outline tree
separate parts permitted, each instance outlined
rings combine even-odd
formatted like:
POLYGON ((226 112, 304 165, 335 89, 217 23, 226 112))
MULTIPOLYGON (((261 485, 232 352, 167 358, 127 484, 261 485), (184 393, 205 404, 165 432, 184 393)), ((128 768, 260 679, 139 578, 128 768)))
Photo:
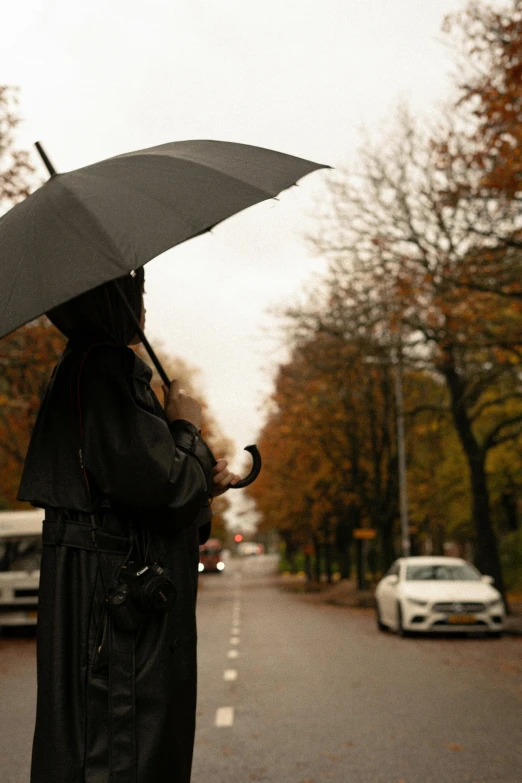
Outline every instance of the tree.
POLYGON ((35 171, 29 160, 29 155, 27 151, 17 149, 15 145, 15 132, 20 122, 18 111, 17 89, 6 85, 0 85, 0 211, 10 206, 28 196, 34 183, 33 175, 35 171))
POLYGON ((0 493, 11 506, 17 506, 16 498, 28 444, 43 394, 51 376, 52 370, 65 346, 65 339, 46 318, 42 317, 17 330, 0 341, 0 493))
POLYGON ((454 33, 461 58, 461 67, 458 82, 459 97, 457 103, 472 119, 467 139, 469 152, 468 162, 481 170, 480 195, 522 201, 522 0, 510 0, 501 7, 473 0, 461 12, 445 17, 444 31, 454 33))
POLYGON ((305 324, 293 313, 294 327, 302 335, 296 340, 290 362, 280 367, 267 422, 263 430, 260 443, 266 458, 262 479, 249 489, 263 516, 263 526, 275 526, 286 540, 316 549, 316 563, 320 549, 324 554, 328 565, 330 551, 336 547, 343 577, 349 575, 349 557, 353 528, 364 524, 378 528, 383 563, 387 567, 395 557, 393 529, 398 517, 395 422, 396 418, 390 362, 368 364, 359 341, 305 324))
MULTIPOLYGON (((464 174, 456 160, 446 160, 446 168, 441 168, 440 145, 420 133, 407 112, 401 111, 397 133, 377 148, 369 142, 361 153, 357 175, 337 176, 330 179, 330 208, 313 239, 316 250, 330 258, 329 290, 343 305, 354 322, 372 328, 376 338, 391 348, 401 346, 406 362, 414 369, 430 370, 443 379, 449 394, 449 408, 468 466, 475 533, 475 558, 480 569, 491 574, 502 591, 503 585, 496 537, 492 522, 485 461, 490 450, 519 435, 522 426, 521 347, 522 314, 517 302, 500 302, 498 297, 487 290, 475 293, 472 298, 460 282, 481 271, 474 263, 476 236, 469 226, 488 226, 490 235, 497 231, 498 214, 489 214, 486 205, 474 203, 460 187, 464 174), (505 405, 509 400, 511 407, 507 418, 505 405)), ((474 185, 478 172, 469 171, 470 184, 474 185)), ((510 220, 511 206, 503 217, 510 220)), ((329 313, 322 320, 332 320, 329 313)))
POLYGON ((469 254, 469 274, 456 281, 470 290, 493 292, 499 296, 522 299, 522 222, 520 209, 522 197, 522 3, 518 0, 510 0, 500 7, 473 0, 459 13, 446 17, 445 32, 453 33, 461 60, 460 74, 457 82, 458 96, 453 109, 461 120, 457 131, 453 129, 434 145, 440 156, 439 165, 444 170, 451 168, 455 176, 447 197, 450 204, 460 200, 489 215, 489 220, 469 224, 469 237, 474 239, 469 254))
POLYGON ((470 491, 465 456, 451 419, 447 389, 438 377, 431 373, 414 372, 407 375, 407 406, 406 410, 408 499, 412 553, 419 554, 415 550, 420 546, 434 554, 444 555, 444 544, 449 541, 458 542, 465 552, 464 544, 473 537, 470 491))

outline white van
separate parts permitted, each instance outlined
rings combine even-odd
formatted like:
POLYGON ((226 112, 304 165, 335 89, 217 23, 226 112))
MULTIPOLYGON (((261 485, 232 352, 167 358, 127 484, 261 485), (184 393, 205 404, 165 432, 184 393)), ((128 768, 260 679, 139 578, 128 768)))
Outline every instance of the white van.
POLYGON ((7 626, 35 625, 37 620, 37 611, 42 543, 42 523, 44 516, 44 510, 0 511, 0 627, 7 626))

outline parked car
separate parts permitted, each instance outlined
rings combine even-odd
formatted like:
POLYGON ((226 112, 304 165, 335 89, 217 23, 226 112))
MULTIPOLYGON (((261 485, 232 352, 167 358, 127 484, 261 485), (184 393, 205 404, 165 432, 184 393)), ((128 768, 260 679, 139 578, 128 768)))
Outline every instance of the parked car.
POLYGON ((223 562, 221 541, 217 539, 209 539, 207 542, 199 547, 200 557, 199 568, 199 572, 222 572, 225 567, 225 563, 223 562))
POLYGON ((40 563, 42 543, 42 522, 45 512, 39 511, 0 511, 0 626, 12 626, 35 625, 37 621, 37 610, 40 574, 40 563))
POLYGON ((482 574, 470 563, 460 558, 425 556, 416 556, 397 559, 377 586, 375 595, 378 629, 383 630, 391 629, 402 635, 412 632, 444 632, 483 631, 490 635, 501 636, 505 617, 505 609, 501 595, 493 586, 493 578, 482 574))
POLYGON ((261 555, 264 554, 264 545, 260 543, 254 542, 243 542, 238 544, 237 551, 238 555, 244 557, 261 555))

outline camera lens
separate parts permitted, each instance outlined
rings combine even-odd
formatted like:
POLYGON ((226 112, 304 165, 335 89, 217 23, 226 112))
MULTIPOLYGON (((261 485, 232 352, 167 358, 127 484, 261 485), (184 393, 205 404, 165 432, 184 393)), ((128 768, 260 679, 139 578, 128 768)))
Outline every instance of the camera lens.
POLYGON ((176 592, 173 582, 160 575, 149 578, 142 587, 142 597, 144 608, 156 611, 166 611, 174 604, 176 597, 176 592))

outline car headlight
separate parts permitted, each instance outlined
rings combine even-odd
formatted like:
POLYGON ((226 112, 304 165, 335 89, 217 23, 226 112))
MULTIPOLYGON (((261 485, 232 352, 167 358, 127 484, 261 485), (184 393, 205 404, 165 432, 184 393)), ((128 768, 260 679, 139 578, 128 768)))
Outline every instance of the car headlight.
POLYGON ((406 601, 409 603, 415 606, 425 607, 428 605, 428 601, 416 599, 408 597, 407 596, 406 601))
POLYGON ((504 606, 503 601, 500 597, 491 601, 490 601, 488 605, 490 609, 503 609, 504 606))
POLYGON ((204 571, 204 567, 203 563, 200 562, 198 565, 198 570, 201 574, 202 571, 204 571))

